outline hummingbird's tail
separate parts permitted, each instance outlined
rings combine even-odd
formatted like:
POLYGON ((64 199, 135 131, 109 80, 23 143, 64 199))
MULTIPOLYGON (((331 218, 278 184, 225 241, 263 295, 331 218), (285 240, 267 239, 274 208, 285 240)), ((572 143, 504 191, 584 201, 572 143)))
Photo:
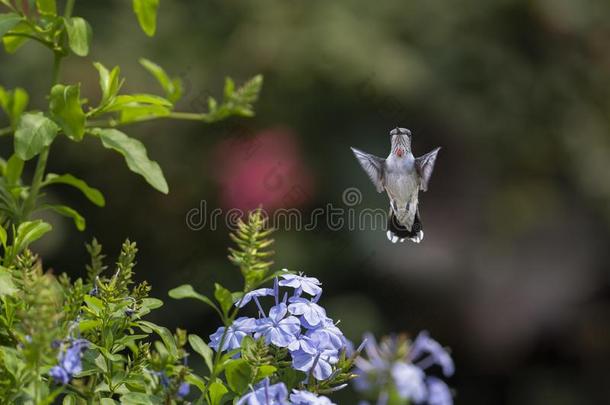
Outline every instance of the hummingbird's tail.
POLYGON ((415 214, 413 225, 410 230, 399 222, 393 210, 390 210, 390 215, 387 227, 387 237, 392 243, 396 243, 397 241, 404 242, 405 238, 417 243, 421 242, 424 236, 423 229, 418 213, 415 214))

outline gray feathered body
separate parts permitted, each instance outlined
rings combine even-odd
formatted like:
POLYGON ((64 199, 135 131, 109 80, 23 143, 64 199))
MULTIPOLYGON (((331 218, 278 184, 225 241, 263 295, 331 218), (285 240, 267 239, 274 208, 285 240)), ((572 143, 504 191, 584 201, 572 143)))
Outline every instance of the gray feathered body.
POLYGON ((391 150, 389 156, 385 159, 364 152, 354 148, 351 149, 361 165, 375 186, 378 192, 386 192, 390 200, 390 215, 387 236, 393 243, 407 239, 419 243, 423 238, 423 231, 419 215, 419 191, 426 191, 434 166, 437 155, 440 147, 416 159, 411 150, 411 132, 405 128, 396 128, 390 132, 391 142, 391 150))
POLYGON ((384 167, 384 187, 390 199, 391 208, 399 222, 407 228, 411 230, 417 210, 420 182, 419 175, 416 170, 415 165, 415 158, 410 153, 405 158, 399 159, 391 155, 386 159, 384 167))

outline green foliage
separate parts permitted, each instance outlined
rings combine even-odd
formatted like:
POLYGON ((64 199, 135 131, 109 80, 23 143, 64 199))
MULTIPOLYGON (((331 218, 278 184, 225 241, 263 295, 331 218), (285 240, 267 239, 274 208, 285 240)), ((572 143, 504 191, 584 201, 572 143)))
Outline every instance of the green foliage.
POLYGON ((89 52, 89 49, 92 37, 92 29, 88 22, 82 18, 78 17, 74 17, 72 18, 64 18, 64 22, 68 36, 70 49, 77 55, 83 57, 87 56, 89 52))
POLYGON ((165 93, 165 97, 172 103, 176 103, 180 98, 182 96, 183 88, 181 79, 177 77, 172 78, 166 73, 164 69, 150 60, 142 58, 140 60, 140 64, 155 77, 161 86, 165 93))
POLYGON ((59 175, 51 173, 48 173, 41 187, 57 184, 62 184, 69 185, 81 191, 84 196, 95 205, 102 207, 105 205, 105 200, 103 194, 97 189, 91 187, 84 181, 70 174, 59 175))
MULTIPOLYGON (((26 3, 2 1, 2 5, 9 9, 9 13, 0 13, 0 36, 7 52, 16 52, 25 42, 34 41, 49 49, 54 57, 53 80, 48 95, 49 103, 47 111, 27 110, 29 97, 26 91, 20 88, 10 90, 0 87, 0 107, 8 119, 8 127, 0 128, 0 136, 12 135, 14 139, 14 154, 6 162, 0 161, 3 177, 0 181, 0 220, 9 230, 27 220, 32 213, 38 210, 50 210, 72 219, 79 230, 83 230, 86 222, 83 216, 71 207, 61 204, 47 204, 39 193, 43 188, 56 184, 68 184, 81 190, 86 198, 100 207, 106 203, 100 192, 68 173, 57 177, 47 176, 45 172, 50 151, 57 136, 64 135, 72 141, 82 141, 87 135, 100 139, 102 146, 122 155, 129 169, 142 177, 156 190, 167 194, 169 187, 159 164, 150 158, 144 144, 115 127, 161 119, 191 120, 211 123, 234 116, 253 116, 252 104, 256 101, 262 85, 262 77, 257 76, 237 89, 231 79, 227 79, 222 103, 210 98, 210 111, 198 113, 175 111, 175 104, 183 94, 182 79, 170 75, 161 66, 147 59, 140 59, 141 64, 160 83, 163 95, 145 93, 119 94, 125 79, 120 77, 120 67, 107 68, 99 62, 93 64, 99 75, 101 98, 97 105, 92 105, 81 93, 81 83, 57 83, 62 59, 72 54, 83 57, 90 54, 93 28, 83 17, 73 15, 75 0, 65 0, 63 15, 59 14, 57 1, 51 0, 31 1, 37 12, 31 7, 21 7, 26 3), (22 180, 23 162, 37 158, 34 175, 30 184, 22 180)), ((133 7, 140 25, 146 34, 151 36, 155 33, 159 0, 133 0, 133 7)))
POLYGON ((209 306, 217 312, 222 319, 224 315, 219 308, 211 299, 206 296, 195 291, 193 287, 189 284, 185 284, 175 288, 169 291, 168 294, 171 298, 178 299, 184 299, 189 298, 198 300, 204 303, 209 306))
POLYGON ((44 274, 39 260, 27 250, 17 257, 14 264, 0 270, 0 354, 5 361, 0 364, 0 398, 8 403, 23 403, 31 400, 40 404, 61 396, 66 400, 99 402, 113 397, 127 403, 137 397, 146 404, 174 403, 179 400, 177 390, 191 372, 185 365, 187 334, 179 329, 174 335, 164 328, 142 318, 163 304, 160 300, 149 298, 150 287, 145 283, 135 284, 133 278, 137 249, 134 243, 128 241, 124 243, 113 273, 106 276, 100 245, 94 240, 88 247, 91 257, 87 280, 78 279, 73 281, 63 274, 58 280, 50 274, 44 274), (58 346, 52 342, 61 342, 58 350, 76 336, 86 339, 91 343, 82 359, 83 367, 68 386, 56 386, 48 375, 50 368, 57 363, 58 346), (160 378, 169 381, 167 387, 161 383, 160 378), (156 341, 153 333, 161 339, 156 341))
POLYGON ((144 177, 146 181, 156 189, 165 194, 169 191, 167 183, 160 167, 156 162, 149 159, 144 145, 139 141, 126 135, 118 130, 114 129, 104 129, 97 128, 90 130, 93 135, 98 136, 105 148, 112 149, 123 155, 130 170, 144 177))
MULTIPOLYGON (((145 318, 164 303, 149 296, 151 289, 147 282, 135 283, 134 278, 137 249, 136 244, 126 240, 112 269, 106 264, 101 245, 95 239, 86 247, 91 259, 86 268, 86 277, 72 280, 65 274, 58 276, 43 270, 42 261, 30 251, 31 245, 52 230, 51 225, 31 216, 38 211, 49 210, 72 219, 78 230, 85 230, 86 219, 73 208, 63 204, 49 204, 43 193, 58 186, 69 186, 76 189, 93 204, 101 207, 106 204, 102 192, 70 173, 58 174, 48 173, 46 166, 57 135, 68 141, 80 142, 86 137, 99 139, 102 146, 121 155, 129 169, 142 177, 155 189, 166 194, 169 188, 159 164, 149 158, 145 145, 116 127, 166 118, 212 123, 233 116, 251 116, 262 85, 262 77, 256 76, 238 88, 230 78, 226 80, 222 102, 210 98, 208 112, 176 112, 176 104, 183 93, 182 80, 169 74, 156 63, 141 58, 141 65, 160 83, 162 96, 145 92, 121 94, 123 80, 119 66, 108 69, 101 63, 93 64, 99 75, 101 99, 92 105, 81 93, 81 83, 59 80, 62 59, 70 55, 85 57, 91 52, 93 29, 83 17, 73 16, 75 0, 62 1, 63 13, 55 0, 1 1, 0 24, 0 37, 7 52, 14 53, 27 42, 35 42, 49 49, 54 58, 47 107, 30 110, 28 93, 19 87, 9 91, 0 86, 0 107, 6 117, 6 127, 0 127, 0 136, 12 136, 14 151, 0 163, 0 404, 85 404, 176 404, 184 401, 183 384, 191 384, 201 391, 199 403, 222 404, 277 369, 259 358, 247 357, 237 362, 231 361, 239 350, 217 355, 200 337, 179 329, 174 332, 145 318), (73 360, 82 362, 82 368, 70 371, 65 380, 54 373, 65 369, 62 359, 74 348, 75 342, 87 342, 73 360), (211 375, 203 379, 187 367, 187 344, 202 357, 211 375), (31 182, 23 176, 25 167, 36 157, 31 182)), ((232 252, 232 260, 239 265, 245 280, 246 290, 235 293, 216 283, 213 299, 198 293, 188 284, 170 291, 173 298, 194 298, 212 307, 227 326, 233 323, 238 311, 234 304, 247 291, 268 280, 270 263, 262 260, 272 254, 266 249, 271 243, 262 227, 263 217, 258 212, 234 236, 239 248, 232 252)), ((156 31, 159 0, 133 0, 133 9, 144 32, 151 37, 156 31)))
POLYGON ((84 135, 86 118, 81 106, 80 93, 80 85, 71 85, 67 86, 61 85, 56 85, 51 89, 50 102, 50 108, 51 117, 62 129, 64 134, 73 141, 81 141, 84 135))
POLYGON ((252 108, 252 104, 257 101, 263 82, 263 78, 260 74, 245 83, 240 87, 236 89, 234 81, 230 78, 226 78, 222 102, 220 106, 214 98, 210 97, 208 101, 209 112, 205 116, 204 121, 209 122, 215 122, 229 117, 235 115, 246 117, 250 117, 254 115, 252 108))
POLYGON ((274 263, 268 260, 274 253, 274 252, 267 249, 274 243, 273 239, 269 238, 273 230, 265 229, 267 218, 263 216, 261 210, 257 210, 248 216, 247 222, 240 220, 238 224, 238 230, 230 235, 232 240, 237 244, 237 248, 229 248, 230 253, 229 258, 231 262, 238 266, 244 279, 244 291, 247 292, 256 288, 261 284, 273 278, 275 274, 269 274, 270 266, 274 263))
POLYGON ((159 5, 159 0, 133 0, 133 8, 142 29, 147 35, 153 37, 156 31, 157 21, 157 13, 159 5))
POLYGON ((20 22, 21 18, 18 14, 14 13, 9 13, 0 15, 0 37, 4 36, 8 32, 13 28, 20 22))
POLYGON ((41 153, 43 149, 49 147, 58 133, 59 127, 52 120, 40 113, 28 113, 22 115, 16 128, 14 146, 16 155, 23 160, 28 160, 41 153))
POLYGON ((42 14, 52 15, 56 15, 57 13, 57 8, 56 1, 54 0, 36 0, 36 6, 38 11, 42 14))
POLYGON ((0 85, 0 106, 7 116, 11 124, 12 128, 16 127, 18 119, 26 108, 29 100, 29 97, 26 91, 21 88, 17 88, 12 91, 7 91, 0 85))

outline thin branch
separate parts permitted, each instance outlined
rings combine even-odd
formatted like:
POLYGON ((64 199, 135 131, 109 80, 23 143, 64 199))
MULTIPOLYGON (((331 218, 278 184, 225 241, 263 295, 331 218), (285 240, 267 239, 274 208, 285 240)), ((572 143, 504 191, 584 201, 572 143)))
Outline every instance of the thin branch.
POLYGON ((207 119, 208 115, 203 113, 174 112, 171 113, 163 116, 150 116, 144 117, 131 121, 122 123, 115 119, 87 121, 87 127, 115 127, 152 121, 163 119, 190 120, 193 121, 208 122, 207 119))
POLYGON ((10 32, 3 35, 6 37, 23 37, 34 40, 38 42, 51 49, 55 49, 55 44, 51 42, 34 35, 26 33, 14 32, 10 32))

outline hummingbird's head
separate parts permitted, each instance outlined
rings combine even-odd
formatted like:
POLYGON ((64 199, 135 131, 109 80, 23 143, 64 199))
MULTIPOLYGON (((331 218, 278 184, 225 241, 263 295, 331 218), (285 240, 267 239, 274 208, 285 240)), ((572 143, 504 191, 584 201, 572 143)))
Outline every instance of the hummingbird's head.
POLYGON ((408 129, 398 127, 390 131, 391 141, 391 147, 392 153, 401 158, 411 152, 411 131, 408 129))

